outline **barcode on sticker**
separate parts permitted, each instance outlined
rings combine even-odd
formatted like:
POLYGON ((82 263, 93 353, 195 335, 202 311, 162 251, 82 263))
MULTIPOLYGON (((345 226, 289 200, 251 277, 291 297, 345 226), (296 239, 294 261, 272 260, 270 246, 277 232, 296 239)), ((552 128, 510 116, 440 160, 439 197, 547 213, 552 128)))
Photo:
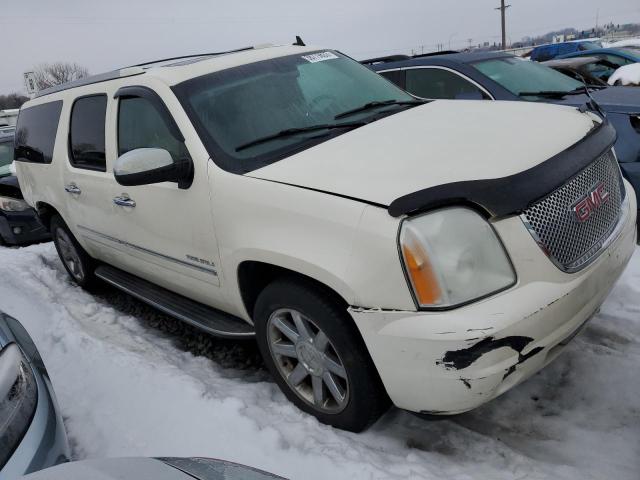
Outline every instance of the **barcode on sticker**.
POLYGON ((340 57, 331 52, 327 51, 326 52, 322 52, 303 56, 301 57, 311 63, 315 63, 332 59, 336 59, 340 57))

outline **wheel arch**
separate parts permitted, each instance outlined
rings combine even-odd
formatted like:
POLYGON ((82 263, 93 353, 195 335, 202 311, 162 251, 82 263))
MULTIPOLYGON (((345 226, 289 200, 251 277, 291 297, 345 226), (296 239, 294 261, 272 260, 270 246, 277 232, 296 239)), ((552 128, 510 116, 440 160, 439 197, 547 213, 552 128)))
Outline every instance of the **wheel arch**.
POLYGON ((350 304, 353 298, 353 294, 348 287, 337 279, 333 281, 319 280, 316 276, 286 267, 267 262, 255 260, 244 260, 237 265, 237 277, 238 287, 243 306, 249 318, 253 320, 254 307, 258 297, 265 287, 277 279, 284 278, 293 278, 313 286, 323 292, 338 305, 346 309, 350 304))
POLYGON ((41 223, 45 226, 48 231, 50 231, 50 226, 51 220, 53 216, 58 215, 62 216, 59 210, 49 203, 42 201, 37 201, 35 205, 35 209, 38 217, 41 223))

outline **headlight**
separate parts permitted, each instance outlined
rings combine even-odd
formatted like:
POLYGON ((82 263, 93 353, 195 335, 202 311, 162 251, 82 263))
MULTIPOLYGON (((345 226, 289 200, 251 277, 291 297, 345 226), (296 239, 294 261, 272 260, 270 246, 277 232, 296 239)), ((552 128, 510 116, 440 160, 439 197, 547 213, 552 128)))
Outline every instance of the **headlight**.
POLYGON ((439 210, 403 221, 400 236, 400 248, 406 271, 418 303, 422 307, 450 307, 463 304, 509 287, 515 283, 516 277, 510 261, 502 245, 490 224, 470 208, 452 207, 439 210))
POLYGON ((31 368, 23 356, 17 344, 8 344, 0 353, 0 470, 4 466, 15 449, 22 440, 31 422, 37 403, 37 385, 31 368))
POLYGON ((11 198, 9 197, 0 196, 0 210, 12 212, 17 212, 24 211, 30 208, 30 207, 24 200, 11 198))

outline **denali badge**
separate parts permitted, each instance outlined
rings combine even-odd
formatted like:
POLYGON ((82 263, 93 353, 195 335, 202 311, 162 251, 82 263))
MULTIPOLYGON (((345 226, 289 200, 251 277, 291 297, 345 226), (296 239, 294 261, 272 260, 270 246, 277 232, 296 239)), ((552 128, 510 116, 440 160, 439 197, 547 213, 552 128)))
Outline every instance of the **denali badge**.
POLYGON ((593 213, 603 204, 609 201, 610 193, 605 190, 605 185, 601 182, 593 187, 586 195, 573 205, 572 210, 575 214, 578 222, 584 222, 590 218, 593 213))

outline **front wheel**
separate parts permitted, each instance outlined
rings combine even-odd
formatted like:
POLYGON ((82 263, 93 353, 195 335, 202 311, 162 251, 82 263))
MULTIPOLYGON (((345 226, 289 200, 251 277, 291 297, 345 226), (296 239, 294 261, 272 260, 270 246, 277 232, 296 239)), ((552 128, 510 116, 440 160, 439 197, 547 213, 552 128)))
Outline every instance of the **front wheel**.
POLYGON ((322 422, 342 429, 359 432, 374 422, 389 407, 389 400, 361 337, 347 311, 310 283, 287 280, 278 280, 266 287, 257 299, 254 316, 258 343, 263 357, 272 375, 287 398, 302 410, 315 416, 322 422))
POLYGON ((77 241, 62 218, 58 214, 51 219, 50 229, 55 247, 64 267, 74 282, 83 288, 90 289, 94 287, 97 283, 97 278, 94 276, 95 262, 77 241))

